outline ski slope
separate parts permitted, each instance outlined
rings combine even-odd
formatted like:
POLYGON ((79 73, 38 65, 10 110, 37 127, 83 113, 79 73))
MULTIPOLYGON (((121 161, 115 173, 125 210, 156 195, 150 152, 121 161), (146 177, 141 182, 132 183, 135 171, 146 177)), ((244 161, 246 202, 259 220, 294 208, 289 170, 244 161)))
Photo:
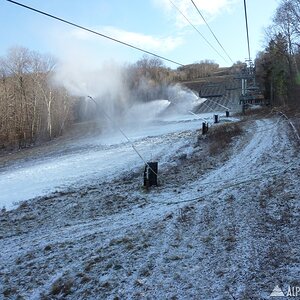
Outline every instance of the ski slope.
MULTIPOLYGON (((92 138, 83 138, 74 140, 68 144, 57 148, 57 156, 54 152, 50 157, 37 159, 30 157, 27 162, 16 163, 8 168, 0 170, 0 207, 5 207, 9 209, 15 208, 17 203, 33 198, 46 195, 52 192, 63 190, 69 186, 82 186, 88 182, 95 180, 99 181, 114 177, 126 170, 140 168, 144 163, 134 150, 131 143, 123 136, 117 128, 114 128, 101 135, 96 135, 92 138)), ((212 114, 204 114, 198 116, 187 114, 185 115, 164 117, 163 119, 157 119, 152 122, 140 125, 140 123, 127 125, 123 130, 135 147, 140 153, 145 161, 156 159, 164 153, 170 155, 183 144, 188 142, 180 138, 180 133, 184 131, 195 131, 200 129, 204 119, 212 123, 212 114)))
MULTIPOLYGON (((299 230, 299 152, 289 133, 287 124, 282 120, 270 118, 247 122, 246 131, 232 146, 231 150, 222 152, 216 157, 204 157, 206 150, 204 141, 195 147, 195 130, 198 121, 192 120, 183 123, 180 132, 167 126, 158 130, 157 135, 144 137, 131 135, 132 139, 145 156, 150 147, 159 159, 162 185, 147 192, 140 188, 139 176, 133 170, 120 176, 109 168, 111 180, 92 183, 82 176, 82 185, 61 193, 24 203, 17 209, 0 213, 0 295, 5 294, 12 298, 19 296, 28 299, 173 299, 267 299, 278 282, 284 291, 298 279, 300 242, 296 237, 299 230), (210 163, 217 159, 216 165, 210 163)), ((110 135, 110 145, 125 155, 131 154, 129 145, 117 143, 110 135)), ((128 168, 122 164, 113 166, 117 171, 128 168)), ((141 163, 133 156, 138 171, 142 170, 141 163)), ((102 179, 100 171, 96 177, 102 179)), ((83 159, 82 166, 87 166, 83 159)))

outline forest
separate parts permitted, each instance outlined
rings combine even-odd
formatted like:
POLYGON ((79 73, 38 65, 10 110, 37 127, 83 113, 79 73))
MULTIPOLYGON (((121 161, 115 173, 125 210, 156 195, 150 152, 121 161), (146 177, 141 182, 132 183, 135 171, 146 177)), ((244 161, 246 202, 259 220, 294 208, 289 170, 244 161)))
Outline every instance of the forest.
POLYGON ((300 0, 282 0, 273 17, 273 22, 266 30, 265 36, 266 42, 266 48, 258 54, 255 62, 257 79, 264 91, 266 98, 271 100, 271 105, 288 106, 291 108, 298 108, 299 104, 298 96, 300 89, 300 75, 299 71, 300 55, 300 0))
MULTIPOLYGON (((16 47, 9 49, 5 57, 0 58, 0 150, 11 150, 29 147, 52 139, 61 135, 75 122, 93 120, 98 116, 92 104, 87 105, 85 98, 70 93, 63 85, 55 80, 55 74, 60 62, 50 55, 44 55, 23 47, 16 47)), ((166 87, 172 83, 201 76, 209 76, 216 67, 215 63, 208 61, 204 61, 182 70, 177 71, 166 67, 160 59, 144 56, 134 64, 126 64, 121 69, 122 83, 126 86, 127 96, 132 101, 149 101, 155 99, 167 99, 166 87)), ((108 99, 119 96, 107 94, 108 99)), ((112 103, 116 102, 111 99, 112 103)))
POLYGON ((56 136, 61 135, 65 127, 70 122, 72 122, 72 107, 74 103, 72 98, 63 87, 54 86, 51 82, 51 77, 55 69, 56 62, 54 58, 50 56, 46 56, 22 47, 16 47, 9 50, 7 56, 0 59, 0 74, 1 78, 0 85, 0 147, 6 149, 13 149, 26 147, 42 141, 48 140, 56 136))

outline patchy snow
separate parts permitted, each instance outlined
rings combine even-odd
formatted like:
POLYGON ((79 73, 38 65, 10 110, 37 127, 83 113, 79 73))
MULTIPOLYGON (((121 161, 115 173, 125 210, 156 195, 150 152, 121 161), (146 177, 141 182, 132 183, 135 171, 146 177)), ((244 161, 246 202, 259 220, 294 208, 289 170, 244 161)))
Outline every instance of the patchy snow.
MULTIPOLYGON (((70 185, 77 185, 90 180, 111 177, 129 168, 134 168, 143 164, 141 160, 133 150, 131 145, 117 130, 113 131, 111 130, 101 135, 91 138, 79 140, 68 146, 65 153, 59 157, 55 156, 45 159, 31 160, 22 164, 5 170, 1 172, 0 183, 0 207, 14 208, 14 203, 47 194, 70 185)), ((145 160, 150 160, 169 147, 170 143, 174 144, 171 151, 176 151, 176 147, 180 147, 181 143, 187 143, 181 136, 181 132, 188 130, 196 130, 201 128, 201 122, 194 117, 183 116, 182 120, 177 117, 177 121, 158 121, 143 127, 139 127, 134 130, 132 125, 125 129, 128 136, 145 160)))
MULTIPOLYGON (((100 180, 114 177, 118 173, 123 172, 130 168, 134 169, 144 164, 132 148, 132 144, 128 142, 116 127, 114 130, 110 129, 100 135, 87 138, 82 138, 72 142, 65 146, 64 153, 59 155, 55 154, 47 158, 31 159, 24 163, 20 164, 1 170, 0 183, 0 208, 5 207, 9 209, 15 208, 19 202, 60 190, 71 185, 82 185, 95 179, 100 180)), ((147 161, 157 158, 168 148, 168 155, 171 156, 184 144, 191 143, 191 140, 185 140, 181 133, 187 131, 195 131, 200 129, 203 121, 210 123, 213 121, 212 114, 190 115, 171 115, 167 117, 148 124, 129 124, 123 129, 136 148, 141 154, 143 158, 147 161)), ((232 121, 237 120, 234 118, 222 118, 227 121, 232 121)))
MULTIPOLYGON (((58 157, 60 172, 77 169, 80 177, 59 178, 56 182, 66 186, 59 191, 45 195, 21 204, 16 210, 0 212, 0 296, 9 299, 218 299, 267 299, 277 284, 286 292, 288 286, 299 286, 300 261, 299 257, 300 243, 298 238, 300 209, 299 198, 299 153, 286 121, 270 118, 244 122, 245 133, 234 141, 231 147, 214 156, 208 156, 209 139, 198 139, 196 130, 201 122, 189 119, 183 122, 159 124, 155 133, 142 135, 128 132, 137 149, 148 159, 159 159, 160 186, 147 191, 141 188, 142 176, 142 164, 126 142, 119 142, 113 138, 107 142, 84 140, 79 148, 70 148, 71 153, 58 157), (96 159, 101 163, 101 172, 92 164, 96 159), (105 152, 121 160, 111 162, 105 152), (83 148, 88 143, 89 151, 83 148)), ((12 175, 26 168, 32 174, 47 165, 55 168, 55 161, 50 158, 38 162, 30 161, 19 168, 12 166, 3 172, 12 175)))

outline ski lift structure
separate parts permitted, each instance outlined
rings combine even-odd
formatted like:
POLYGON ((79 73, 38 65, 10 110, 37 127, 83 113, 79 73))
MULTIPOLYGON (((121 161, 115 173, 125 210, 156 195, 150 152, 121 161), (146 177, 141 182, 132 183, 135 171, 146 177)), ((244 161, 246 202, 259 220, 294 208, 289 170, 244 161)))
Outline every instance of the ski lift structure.
POLYGON ((241 94, 239 100, 240 106, 241 104, 243 108, 243 112, 246 109, 250 106, 255 105, 260 105, 264 103, 265 101, 264 97, 260 89, 257 85, 255 75, 255 67, 252 61, 253 60, 247 60, 245 66, 242 70, 241 73, 235 78, 241 80, 241 94))

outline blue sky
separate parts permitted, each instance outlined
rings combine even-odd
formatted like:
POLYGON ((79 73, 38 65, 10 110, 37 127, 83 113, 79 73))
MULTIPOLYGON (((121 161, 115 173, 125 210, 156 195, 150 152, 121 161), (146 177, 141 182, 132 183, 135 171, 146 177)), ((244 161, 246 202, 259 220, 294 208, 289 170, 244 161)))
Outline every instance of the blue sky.
MULTIPOLYGON (((213 60, 221 66, 228 66, 232 64, 229 60, 225 60, 213 50, 191 26, 183 18, 168 0, 24 0, 19 0, 19 2, 105 34, 176 61, 182 64, 187 64, 206 59, 213 60)), ((1 0, 0 9, 0 32, 1 36, 0 55, 5 55, 9 47, 21 46, 44 53, 49 53, 61 59, 93 65, 107 61, 126 62, 133 63, 142 57, 143 53, 137 51, 35 13, 5 1, 1 0)), ((244 61, 247 56, 247 50, 243 4, 243 0, 194 0, 200 10, 234 62, 240 60, 244 61)), ((263 28, 271 24, 272 16, 280 0, 247 0, 252 58, 255 58, 256 52, 262 50, 264 37, 263 28)), ((190 0, 171 0, 190 20, 223 57, 226 57, 209 32, 190 0)), ((169 67, 176 68, 174 64, 166 63, 169 67)))

